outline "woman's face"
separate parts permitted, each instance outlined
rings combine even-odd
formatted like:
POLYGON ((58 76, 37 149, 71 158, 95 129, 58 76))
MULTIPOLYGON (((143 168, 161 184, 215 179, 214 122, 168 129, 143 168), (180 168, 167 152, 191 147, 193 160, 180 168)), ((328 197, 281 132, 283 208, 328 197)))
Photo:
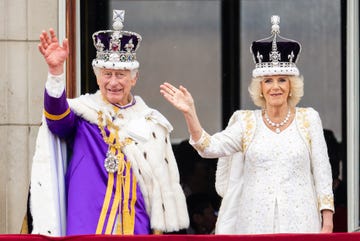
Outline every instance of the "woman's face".
POLYGON ((117 104, 124 105, 128 104, 131 99, 130 94, 131 96, 131 88, 136 85, 137 75, 132 78, 130 70, 124 70, 104 69, 100 69, 99 73, 97 76, 97 82, 102 95, 106 100, 113 104, 117 104))
POLYGON ((286 76, 264 76, 261 82, 261 88, 263 96, 264 97, 266 102, 266 106, 276 107, 280 107, 287 104, 287 100, 289 95, 290 89, 290 81, 288 77, 286 76))

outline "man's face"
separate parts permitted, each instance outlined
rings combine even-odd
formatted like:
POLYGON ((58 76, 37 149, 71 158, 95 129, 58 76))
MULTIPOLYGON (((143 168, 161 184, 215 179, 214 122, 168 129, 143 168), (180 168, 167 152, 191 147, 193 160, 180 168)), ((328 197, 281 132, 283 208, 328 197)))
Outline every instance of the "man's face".
POLYGON ((130 70, 124 70, 104 69, 100 69, 99 73, 97 76, 97 82, 102 95, 107 101, 113 104, 117 104, 124 105, 128 104, 131 100, 131 90, 133 86, 135 86, 138 76, 137 74, 132 76, 130 70))

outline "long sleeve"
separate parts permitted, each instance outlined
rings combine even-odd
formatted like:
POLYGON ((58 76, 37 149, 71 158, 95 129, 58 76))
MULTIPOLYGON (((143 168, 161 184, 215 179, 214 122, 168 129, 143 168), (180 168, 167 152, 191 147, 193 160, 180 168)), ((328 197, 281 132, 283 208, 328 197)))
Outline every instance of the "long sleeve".
POLYGON ((200 139, 195 143, 191 137, 189 143, 195 148, 202 157, 207 158, 217 158, 227 156, 243 150, 248 141, 243 139, 243 134, 246 138, 251 135, 247 135, 247 131, 254 128, 244 125, 242 120, 250 117, 248 116, 253 116, 253 111, 236 111, 232 116, 227 127, 222 131, 215 134, 211 136, 204 130, 200 139))
POLYGON ((49 74, 44 93, 44 113, 48 126, 52 133, 53 133, 61 138, 64 138, 70 135, 74 129, 75 125, 75 115, 70 109, 69 105, 66 98, 65 86, 65 82, 64 75, 56 76, 49 74))
POLYGON ((311 151, 311 161, 312 169, 318 201, 319 210, 328 209, 334 211, 334 201, 332 187, 332 177, 331 168, 328 155, 327 150, 326 142, 323 133, 323 129, 321 121, 318 112, 311 108, 308 108, 308 117, 310 124, 311 151))

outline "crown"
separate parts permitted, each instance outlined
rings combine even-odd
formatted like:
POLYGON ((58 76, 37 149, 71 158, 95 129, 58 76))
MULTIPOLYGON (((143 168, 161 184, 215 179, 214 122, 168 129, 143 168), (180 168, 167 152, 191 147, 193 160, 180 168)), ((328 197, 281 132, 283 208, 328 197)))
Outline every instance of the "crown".
POLYGON ((114 69, 127 69, 131 70, 139 67, 139 63, 136 59, 136 52, 140 45, 142 39, 141 35, 134 32, 126 31, 122 30, 124 21, 125 11, 123 10, 113 10, 113 30, 103 30, 95 32, 92 36, 94 45, 97 51, 96 58, 92 61, 92 65, 96 67, 114 69))
POLYGON ((252 44, 250 50, 253 55, 254 62, 255 64, 255 68, 252 73, 253 77, 256 77, 270 75, 299 75, 299 71, 296 66, 296 62, 298 58, 299 54, 301 50, 301 45, 296 41, 289 39, 284 38, 279 35, 280 31, 279 22, 280 24, 280 17, 275 15, 271 17, 272 28, 271 32, 271 36, 267 38, 255 41, 252 44))

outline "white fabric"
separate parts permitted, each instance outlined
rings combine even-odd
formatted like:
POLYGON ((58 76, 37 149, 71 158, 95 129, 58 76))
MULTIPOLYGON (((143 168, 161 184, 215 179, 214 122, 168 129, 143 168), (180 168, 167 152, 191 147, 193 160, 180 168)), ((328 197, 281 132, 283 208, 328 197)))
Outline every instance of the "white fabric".
POLYGON ((243 185, 243 167, 244 169, 243 152, 238 152, 233 155, 227 158, 219 158, 216 173, 216 181, 215 186, 218 193, 222 198, 221 206, 219 210, 218 215, 215 231, 216 234, 237 234, 236 225, 237 219, 237 215, 233 215, 238 212, 238 200, 239 200, 243 185))
POLYGON ((66 219, 65 192, 64 181, 66 169, 66 143, 51 133, 47 127, 45 117, 39 129, 36 144, 36 150, 33 158, 31 175, 30 198, 30 208, 33 221, 33 234, 42 234, 52 236, 62 236, 66 234, 66 219), (48 221, 53 219, 53 222, 48 221))
MULTIPOLYGON (((333 196, 331 185, 331 169, 328 159, 326 145, 322 132, 321 122, 317 112, 311 108, 296 108, 296 117, 289 127, 279 134, 270 131, 263 122, 260 111, 255 111, 256 123, 250 123, 256 130, 254 136, 247 136, 245 141, 251 140, 250 144, 245 153, 245 160, 242 156, 244 135, 248 131, 242 117, 236 117, 236 121, 230 125, 223 131, 210 136, 205 149, 199 149, 200 143, 192 143, 201 156, 213 158, 227 156, 226 160, 231 161, 231 165, 222 165, 226 172, 222 176, 228 175, 229 180, 221 185, 224 197, 220 208, 218 220, 216 227, 216 233, 221 234, 290 232, 320 232, 320 210, 325 209, 333 210, 333 204, 322 200, 333 196), (275 212, 278 212, 278 219, 275 218, 275 212), (320 207, 316 206, 319 199, 320 203, 320 207), (233 168, 239 168, 237 173, 233 168), (304 131, 304 125, 308 129, 304 131), (234 152, 237 156, 231 156, 234 152), (306 115, 305 120, 301 117, 306 115)), ((243 115, 241 111, 234 115, 243 115)))
POLYGON ((58 98, 62 95, 65 89, 65 84, 66 86, 65 80, 65 76, 64 74, 60 75, 53 75, 49 73, 48 72, 48 77, 46 82, 45 84, 45 88, 47 92, 51 97, 58 98))
POLYGON ((319 213, 317 209, 317 198, 313 187, 310 166, 310 157, 306 146, 297 130, 294 122, 285 130, 278 135, 266 127, 264 123, 260 122, 259 127, 245 157, 245 168, 243 180, 244 182, 240 200, 238 204, 236 229, 242 233, 274 233, 275 231, 291 233, 298 232, 320 232, 320 220, 319 213), (274 216, 277 211, 279 220, 274 216), (279 222, 279 228, 275 225, 279 222), (275 211, 276 203, 278 208, 275 211))

